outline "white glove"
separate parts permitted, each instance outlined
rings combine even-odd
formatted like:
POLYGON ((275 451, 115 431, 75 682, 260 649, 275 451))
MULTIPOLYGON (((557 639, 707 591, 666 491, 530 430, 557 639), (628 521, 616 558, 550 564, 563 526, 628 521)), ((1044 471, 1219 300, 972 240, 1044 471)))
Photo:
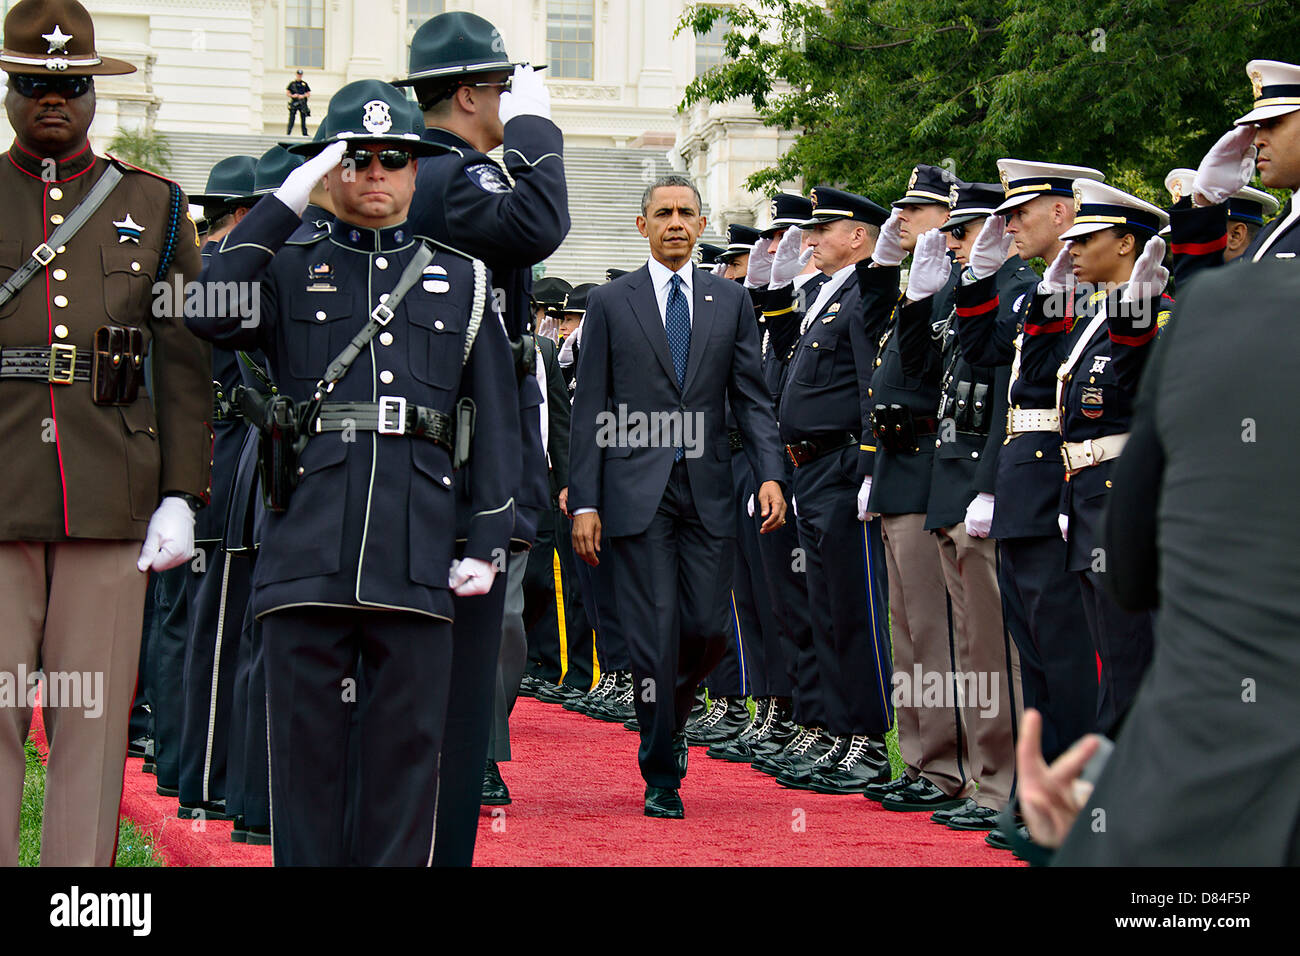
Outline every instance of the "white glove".
POLYGON ((875 265, 883 267, 892 267, 900 265, 905 255, 900 239, 899 210, 893 209, 880 231, 871 259, 875 265))
POLYGON ((770 279, 774 257, 768 250, 770 246, 770 239, 761 238, 751 246, 746 276, 743 283, 746 288, 756 289, 767 288, 770 279))
POLYGON ((574 350, 579 346, 582 329, 581 323, 565 339, 561 345, 557 355, 558 364, 563 367, 568 367, 574 363, 574 350))
POLYGON ((718 261, 712 268, 712 274, 720 278, 724 278, 728 265, 726 262, 718 261))
POLYGON ((1006 260, 1014 241, 1014 236, 1007 233, 1005 229, 1006 223, 1005 217, 995 214, 987 217, 972 247, 969 257, 969 266, 974 275, 980 279, 987 278, 996 274, 1006 260))
POLYGON ((1143 302, 1162 293, 1169 279, 1169 270, 1162 265, 1166 247, 1165 241, 1158 234, 1147 241, 1135 264, 1129 280, 1121 297, 1122 302, 1143 302))
POLYGON ((449 586, 458 596, 477 596, 489 593, 497 570, 492 564, 478 559, 466 558, 458 561, 453 559, 449 573, 449 586))
POLYGON ((1063 540, 1069 541, 1068 540, 1069 517, 1064 514, 1058 514, 1058 526, 1063 540))
POLYGON ((906 298, 911 302, 918 302, 935 294, 942 289, 951 274, 951 263, 947 255, 946 238, 937 228, 932 228, 918 237, 909 277, 906 298))
POLYGON ((500 95, 499 118, 503 126, 516 116, 531 115, 551 120, 550 96, 539 74, 530 66, 518 65, 515 69, 511 82, 512 89, 500 95))
POLYGON ((1193 188, 1194 197, 1198 195, 1211 205, 1222 203, 1250 182, 1254 175, 1256 150, 1253 145, 1256 130, 1253 125, 1238 126, 1222 136, 1206 154, 1197 170, 1193 188))
POLYGON ((747 512, 749 517, 752 518, 755 512, 755 497, 752 493, 747 500, 747 512))
POLYGON ((301 217, 306 209, 311 192, 327 173, 340 163, 348 144, 342 140, 329 145, 319 153, 291 171, 274 195, 297 216, 301 217))
POLYGON ((980 492, 969 504, 964 518, 967 535, 974 537, 986 538, 990 531, 995 505, 994 494, 980 492))
POLYGON ((164 498, 150 519, 145 539, 137 563, 137 568, 143 572, 151 570, 161 572, 177 567, 190 559, 195 551, 195 516, 189 504, 182 498, 171 496, 164 498))
POLYGON ((871 476, 866 476, 857 494, 857 516, 859 521, 870 521, 877 515, 868 510, 868 504, 870 496, 872 480, 871 476))
POLYGON ((804 231, 798 227, 789 227, 783 236, 773 257, 769 288, 774 289, 782 288, 790 284, 796 276, 803 272, 814 251, 812 247, 802 249, 804 231))
POLYGON ((1039 293, 1058 293, 1068 291, 1073 285, 1073 260, 1069 253, 1072 244, 1067 241, 1045 273, 1038 287, 1039 293))

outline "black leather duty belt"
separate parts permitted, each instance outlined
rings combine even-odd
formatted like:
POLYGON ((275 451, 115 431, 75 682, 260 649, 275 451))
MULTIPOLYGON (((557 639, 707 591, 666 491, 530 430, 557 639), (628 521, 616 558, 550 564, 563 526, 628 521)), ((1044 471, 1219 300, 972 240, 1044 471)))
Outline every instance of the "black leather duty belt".
POLYGON ((786 453, 794 465, 798 467, 846 446, 859 444, 858 436, 848 432, 839 432, 785 446, 786 453))
POLYGON ((409 403, 403 396, 382 396, 378 402, 329 402, 322 404, 319 415, 310 429, 312 433, 343 431, 349 428, 381 434, 425 439, 443 447, 450 453, 454 453, 454 419, 435 409, 409 403))
POLYGON ((728 434, 728 442, 730 451, 734 452, 743 450, 744 444, 742 435, 739 430, 731 429, 728 434))
POLYGON ((39 381, 63 385, 91 381, 91 355, 89 351, 79 354, 76 345, 55 343, 45 347, 8 347, 0 349, 0 378, 8 378, 39 381))

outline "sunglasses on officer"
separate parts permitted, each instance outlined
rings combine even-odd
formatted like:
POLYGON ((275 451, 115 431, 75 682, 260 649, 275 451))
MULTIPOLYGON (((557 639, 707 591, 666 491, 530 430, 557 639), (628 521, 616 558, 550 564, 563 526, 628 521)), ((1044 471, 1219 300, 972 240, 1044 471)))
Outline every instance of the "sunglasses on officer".
POLYGON ((954 239, 961 242, 965 237, 967 232, 967 225, 963 223, 952 227, 949 232, 954 239))
POLYGON ((353 147, 346 151, 343 156, 343 162, 353 162, 355 170, 363 170, 368 169, 373 159, 377 157, 382 167, 388 170, 399 170, 405 168, 412 158, 412 154, 404 150, 391 148, 353 147))
POLYGON ((89 76, 74 76, 50 77, 25 74, 9 74, 9 86, 24 97, 31 99, 39 99, 51 91, 56 92, 65 99, 73 99, 85 95, 92 87, 93 79, 89 76))
POLYGON ((480 88, 498 88, 503 92, 511 92, 512 88, 512 78, 508 78, 502 81, 494 82, 464 83, 459 85, 480 88))

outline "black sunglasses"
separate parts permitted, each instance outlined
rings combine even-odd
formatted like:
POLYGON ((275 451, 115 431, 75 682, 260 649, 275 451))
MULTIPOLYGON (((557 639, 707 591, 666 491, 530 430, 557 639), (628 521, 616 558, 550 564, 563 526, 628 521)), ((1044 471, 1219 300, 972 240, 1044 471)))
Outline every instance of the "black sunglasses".
POLYGON ((504 92, 510 92, 512 89, 512 78, 508 78, 503 81, 493 82, 465 83, 460 85, 472 87, 492 87, 499 88, 504 92))
POLYGON ((88 76, 49 77, 26 74, 11 74, 9 80, 12 88, 25 98, 38 99, 52 91, 56 92, 66 99, 74 99, 86 94, 92 87, 92 78, 88 76))
POLYGON ((399 170, 405 168, 412 158, 411 154, 405 150, 395 149, 376 149, 361 147, 354 147, 344 153, 343 160, 352 162, 356 170, 364 170, 369 168, 373 159, 377 156, 382 167, 388 170, 399 170))
POLYGON ((966 234, 966 224, 960 224, 952 227, 949 231, 955 240, 962 241, 966 234))

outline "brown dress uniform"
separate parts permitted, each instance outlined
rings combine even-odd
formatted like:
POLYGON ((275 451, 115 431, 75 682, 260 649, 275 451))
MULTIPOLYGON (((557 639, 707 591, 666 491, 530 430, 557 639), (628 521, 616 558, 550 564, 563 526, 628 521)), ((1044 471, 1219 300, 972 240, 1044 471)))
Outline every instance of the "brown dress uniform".
POLYGON ((125 175, 96 212, 16 296, 0 306, 0 348, 52 350, 52 372, 43 380, 0 377, 0 439, 6 452, 0 482, 0 585, 0 683, 0 744, 0 864, 16 865, 19 807, 24 775, 23 743, 31 718, 28 675, 40 667, 46 672, 45 703, 43 711, 50 742, 42 860, 47 865, 108 865, 114 856, 129 708, 135 683, 146 581, 135 565, 151 517, 163 493, 183 493, 207 500, 212 449, 210 350, 186 330, 175 291, 201 268, 197 238, 184 195, 167 180, 85 150, 58 164, 31 154, 16 142, 0 161, 0 191, 7 209, 0 231, 0 282, 10 276, 76 207, 112 163, 125 175), (87 367, 95 347, 97 328, 137 327, 151 366, 152 397, 142 386, 130 404, 96 405, 90 381, 59 382, 62 371, 87 367), (168 295, 154 297, 154 282, 167 282, 168 295))

